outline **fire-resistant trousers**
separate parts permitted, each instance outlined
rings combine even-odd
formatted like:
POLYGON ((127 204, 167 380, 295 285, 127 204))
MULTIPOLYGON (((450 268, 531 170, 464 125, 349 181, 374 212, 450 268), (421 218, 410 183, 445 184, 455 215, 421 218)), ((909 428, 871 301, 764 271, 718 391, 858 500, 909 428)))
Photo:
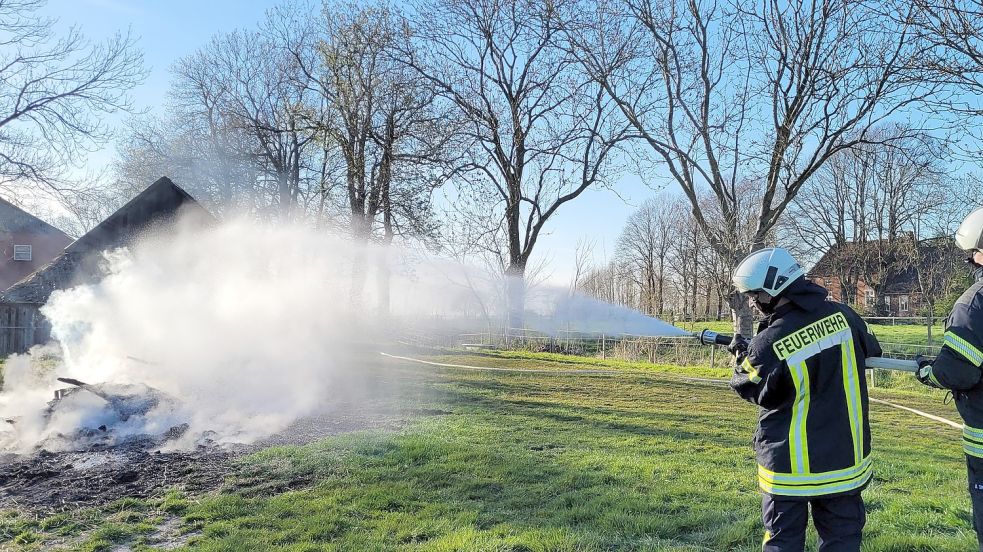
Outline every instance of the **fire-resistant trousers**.
POLYGON ((968 485, 972 506, 973 522, 973 526, 976 532, 981 552, 983 552, 983 459, 967 455, 968 485))
POLYGON ((805 500, 767 494, 763 494, 762 507, 762 517, 766 533, 762 546, 763 552, 800 552, 804 550, 806 530, 811 506, 813 520, 819 535, 819 552, 860 552, 862 531, 866 520, 866 512, 861 493, 857 493, 827 498, 816 498, 805 500))

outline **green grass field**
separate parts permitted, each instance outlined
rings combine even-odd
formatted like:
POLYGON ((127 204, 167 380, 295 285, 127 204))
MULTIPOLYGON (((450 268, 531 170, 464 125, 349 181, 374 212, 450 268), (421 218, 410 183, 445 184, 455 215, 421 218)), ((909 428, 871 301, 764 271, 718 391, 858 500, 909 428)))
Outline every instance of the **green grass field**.
MULTIPOLYGON (((0 548, 110 550, 124 545, 136 550, 151 547, 164 526, 175 530, 182 544, 197 550, 427 550, 560 551, 564 550, 759 551, 762 533, 750 442, 756 410, 719 385, 680 380, 680 376, 715 377, 723 372, 522 353, 477 355, 452 354, 429 357, 435 361, 544 372, 474 371, 387 360, 370 369, 374 376, 400 382, 409 390, 400 395, 408 407, 444 414, 412 419, 400 432, 357 432, 300 447, 275 447, 243 459, 220 493, 196 497, 176 492, 149 500, 126 500, 107 507, 38 518, 9 512, 0 516, 0 548), (613 369, 616 374, 574 374, 567 371, 613 369)), ((864 552, 974 550, 959 431, 876 403, 872 408, 877 477, 865 494, 869 512, 864 552)), ((959 420, 941 395, 877 389, 874 395, 959 420)))

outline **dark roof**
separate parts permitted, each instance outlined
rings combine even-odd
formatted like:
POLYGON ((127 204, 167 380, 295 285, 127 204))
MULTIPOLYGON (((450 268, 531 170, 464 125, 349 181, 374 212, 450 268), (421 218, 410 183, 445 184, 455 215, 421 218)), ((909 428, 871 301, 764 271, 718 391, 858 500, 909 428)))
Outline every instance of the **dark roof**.
POLYGON ((845 262, 849 259, 856 248, 854 242, 848 242, 841 244, 835 244, 829 248, 808 272, 810 276, 828 276, 836 274, 841 262, 845 262))
POLYGON ((62 236, 66 239, 71 239, 63 232, 57 228, 28 213, 16 206, 0 198, 0 233, 46 234, 62 236))
POLYGON ((155 232, 174 219, 178 212, 187 213, 201 223, 206 224, 214 221, 213 217, 185 191, 165 177, 154 183, 94 228, 66 248, 64 252, 39 270, 12 286, 0 296, 0 302, 24 304, 44 304, 54 290, 99 280, 104 274, 99 264, 102 252, 124 246, 140 236, 155 232))
POLYGON ((919 290, 919 269, 932 263, 936 263, 947 255, 954 255, 958 257, 960 253, 950 238, 931 238, 918 241, 922 266, 916 266, 905 257, 891 253, 884 240, 862 243, 848 242, 830 247, 808 272, 810 277, 834 277, 842 273, 858 275, 876 273, 875 267, 862 264, 878 262, 864 254, 864 247, 885 247, 881 263, 891 266, 892 272, 883 284, 882 293, 886 295, 913 293, 919 290))

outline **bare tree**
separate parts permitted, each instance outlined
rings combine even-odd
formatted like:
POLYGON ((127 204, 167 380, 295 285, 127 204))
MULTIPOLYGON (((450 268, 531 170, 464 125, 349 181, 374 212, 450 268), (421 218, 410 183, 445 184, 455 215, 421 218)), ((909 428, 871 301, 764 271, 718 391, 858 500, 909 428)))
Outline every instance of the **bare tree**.
POLYGON ((576 246, 574 262, 574 274, 571 280, 570 293, 572 295, 579 289, 583 279, 591 263, 596 242, 592 239, 584 237, 579 239, 576 246))
POLYGON ((134 39, 128 35, 118 34, 101 45, 91 43, 74 27, 63 37, 55 37, 53 29, 56 20, 38 14, 45 4, 44 0, 0 0, 0 191, 7 191, 16 186, 34 187, 57 193, 65 192, 73 187, 68 178, 70 169, 79 165, 85 153, 105 143, 111 134, 103 119, 108 115, 131 110, 128 91, 143 79, 142 56, 134 46, 134 39))
POLYGON ((498 244, 513 286, 509 294, 511 319, 521 321, 524 298, 523 280, 536 243, 548 220, 565 204, 577 198, 588 188, 606 185, 614 173, 611 169, 612 152, 627 137, 626 128, 599 86, 588 78, 560 42, 553 4, 522 0, 435 0, 416 2, 414 19, 418 48, 403 53, 404 59, 444 102, 454 107, 464 124, 461 157, 453 166, 460 202, 470 204, 462 209, 475 216, 469 223, 483 227, 486 234, 500 236, 483 240, 487 244, 498 244))
MULTIPOLYGON (((983 91, 983 0, 914 0, 913 4, 917 9, 913 12, 901 12, 909 17, 901 24, 912 24, 918 31, 922 38, 928 41, 928 67, 943 81, 961 88, 965 92, 979 96, 983 91)), ((983 114, 983 108, 976 102, 957 97, 946 103, 946 107, 961 112, 977 115, 983 114)))
MULTIPOLYGON (((399 14, 386 4, 360 5, 341 2, 326 2, 315 28, 305 31, 306 38, 292 41, 296 45, 291 51, 295 64, 300 68, 306 86, 318 95, 326 109, 309 122, 328 141, 337 146, 343 161, 345 185, 352 235, 365 242, 381 231, 381 241, 389 244, 397 234, 424 236, 433 232, 429 195, 439 180, 430 169, 437 164, 448 136, 447 118, 433 108, 434 93, 415 78, 415 73, 397 59, 396 52, 412 50, 406 28, 401 25, 399 14)), ((285 19, 292 27, 281 32, 286 36, 297 34, 295 20, 285 19)))
MULTIPOLYGON (((566 30, 574 52, 642 137, 642 144, 663 164, 689 200, 693 216, 719 256, 731 259, 731 267, 750 250, 760 248, 801 187, 836 153, 876 140, 868 131, 935 91, 917 75, 920 44, 909 28, 879 13, 876 3, 859 0, 816 0, 794 3, 772 0, 726 5, 710 0, 658 2, 651 0, 603 1, 594 8, 581 4, 577 12, 566 16, 566 30), (748 248, 738 243, 741 211, 750 207, 756 214, 755 232, 748 248), (738 183, 749 180, 759 186, 758 204, 740 206, 738 183), (718 225, 707 217, 699 201, 702 190, 708 190, 721 215, 718 225)), ((745 302, 734 293, 730 301, 736 327, 744 332, 750 331, 750 312, 745 302)))
POLYGON ((645 201, 627 220, 618 241, 616 255, 630 270, 641 293, 640 310, 647 313, 662 316, 666 307, 666 291, 672 260, 670 256, 674 243, 681 241, 679 231, 682 226, 678 209, 680 205, 678 199, 664 194, 645 201))
MULTIPOLYGON (((432 241, 436 231, 430 195, 441 180, 439 161, 450 132, 446 117, 434 107, 434 93, 417 79, 415 73, 398 59, 394 53, 413 49, 399 13, 385 3, 358 4, 341 1, 325 1, 318 17, 311 17, 312 7, 305 3, 287 5, 272 11, 270 28, 278 37, 298 71, 297 82, 318 99, 318 108, 306 111, 306 124, 337 160, 342 191, 340 208, 353 238, 363 244, 374 241, 388 247, 398 235, 432 241)), ((389 275, 386 262, 379 262, 379 310, 387 313, 389 302, 389 275)), ((360 303, 365 279, 364 263, 361 259, 353 265, 353 301, 360 303)), ((386 256, 385 246, 375 251, 386 256)))
MULTIPOLYGON (((607 265, 589 270, 580 285, 580 291, 601 299, 618 303, 664 318, 696 320, 719 318, 731 287, 729 259, 721 258, 709 245, 704 234, 686 207, 689 202, 680 195, 664 193, 645 202, 626 222, 618 241, 615 258, 607 265)), ((704 211, 711 217, 719 217, 712 203, 704 199, 704 211)), ((749 214, 741 225, 745 234, 753 230, 749 214)), ((753 202, 754 196, 747 183, 741 189, 747 191, 746 199, 753 202)))
POLYGON ((940 161, 943 142, 926 135, 911 135, 904 127, 889 126, 869 132, 873 136, 882 136, 882 143, 866 144, 838 153, 806 184, 790 206, 790 215, 785 223, 790 239, 802 249, 804 259, 832 250, 825 260, 834 273, 844 301, 853 302, 857 297, 858 282, 862 280, 874 293, 874 314, 884 310, 882 288, 885 283, 911 266, 911 254, 917 254, 919 240, 937 235, 941 220, 946 218, 952 183, 940 161), (894 140, 891 135, 905 135, 894 140))
POLYGON ((217 88, 216 107, 229 124, 250 139, 255 161, 267 179, 273 200, 281 217, 289 218, 301 195, 307 150, 313 146, 314 134, 306 127, 302 113, 308 105, 305 88, 297 84, 296 67, 268 33, 236 31, 225 35, 215 37, 208 46, 178 63, 175 69, 176 79, 195 84, 198 90, 206 79, 217 88))

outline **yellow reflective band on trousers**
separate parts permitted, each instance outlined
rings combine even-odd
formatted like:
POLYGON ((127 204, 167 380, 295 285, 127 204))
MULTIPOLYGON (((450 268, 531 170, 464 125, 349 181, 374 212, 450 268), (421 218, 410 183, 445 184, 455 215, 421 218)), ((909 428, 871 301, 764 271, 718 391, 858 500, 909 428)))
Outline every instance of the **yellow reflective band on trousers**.
POLYGON ((945 333, 943 338, 944 344, 960 354, 975 366, 980 367, 983 362, 983 353, 974 346, 951 331, 945 333))
POLYGON ((790 474, 773 472, 759 465, 758 470, 758 480, 761 490, 771 494, 789 496, 817 496, 851 491, 860 488, 868 482, 872 476, 872 459, 868 456, 857 465, 845 469, 811 474, 790 474))
POLYGON ((860 464, 863 456, 864 431, 861 395, 858 372, 856 367, 854 342, 852 338, 841 344, 841 360, 844 391, 854 450, 854 464, 860 464))
POLYGON ((807 367, 805 362, 789 365, 796 391, 796 396, 793 404, 791 420, 789 430, 789 447, 791 460, 792 474, 809 474, 809 462, 808 441, 806 428, 808 416, 810 397, 809 379, 807 367))
POLYGON ((974 427, 964 425, 963 432, 963 438, 964 452, 968 455, 983 459, 983 429, 973 428, 974 427))

